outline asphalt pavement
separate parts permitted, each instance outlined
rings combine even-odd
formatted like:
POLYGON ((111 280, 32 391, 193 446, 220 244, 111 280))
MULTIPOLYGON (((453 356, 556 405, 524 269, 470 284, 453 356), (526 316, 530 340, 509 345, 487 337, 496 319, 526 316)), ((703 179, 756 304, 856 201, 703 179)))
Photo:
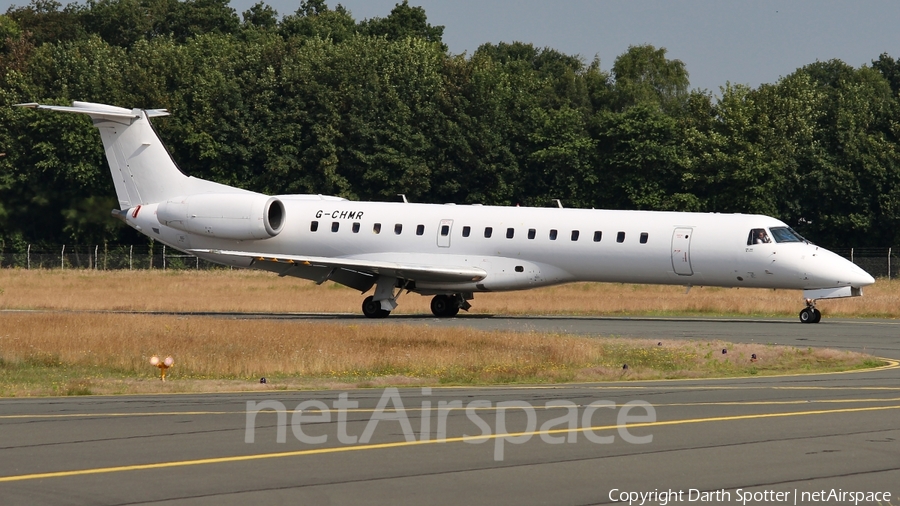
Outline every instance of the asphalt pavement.
MULTIPOLYGON (((659 338, 716 339, 862 350, 886 359, 886 367, 871 371, 820 375, 536 386, 373 389, 341 391, 272 391, 245 393, 0 399, 0 504, 15 504, 517 504, 585 505, 618 502, 637 504, 900 504, 900 323, 886 320, 826 320, 814 326, 787 320, 463 317, 451 320, 391 316, 402 323, 659 338)), ((351 315, 281 315, 286 318, 365 322, 351 315)))

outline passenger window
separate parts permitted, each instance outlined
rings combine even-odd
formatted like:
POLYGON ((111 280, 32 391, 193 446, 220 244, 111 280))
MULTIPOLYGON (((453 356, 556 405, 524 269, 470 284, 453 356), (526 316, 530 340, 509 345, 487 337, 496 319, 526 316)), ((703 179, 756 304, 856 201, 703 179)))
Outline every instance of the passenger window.
POLYGON ((648 240, 648 233, 644 232, 640 234, 640 243, 642 244, 646 244, 648 240))
POLYGON ((536 234, 536 230, 534 229, 529 229, 528 234, 528 239, 532 240, 535 239, 536 234))
POLYGON ((360 229, 360 223, 358 222, 354 222, 352 225, 352 232, 354 233, 358 233, 360 229))
POLYGON ((310 225, 310 231, 312 232, 316 232, 318 228, 318 221, 312 221, 310 225))
POLYGON ((421 224, 419 224, 418 226, 417 224, 416 235, 420 236, 424 234, 425 227, 421 224))
POLYGON ((379 223, 375 223, 373 226, 373 233, 376 234, 380 234, 381 228, 381 224, 379 223))
POLYGON ((571 233, 571 241, 578 241, 580 233, 578 230, 573 230, 571 233))
POLYGON ((470 237, 471 227, 468 226, 464 226, 462 232, 462 236, 465 237, 470 237))
POLYGON ((625 239, 625 232, 621 231, 617 233, 617 242, 619 243, 623 243, 625 239))
POLYGON ((331 227, 331 231, 334 232, 338 232, 340 223, 338 222, 333 222, 331 227))
POLYGON ((550 240, 556 240, 557 238, 557 234, 558 234, 557 230, 553 229, 551 229, 549 233, 549 236, 550 240))
POLYGON ((442 225, 440 235, 443 236, 448 236, 450 228, 449 225, 442 225))
POLYGON ((508 228, 506 233, 506 237, 511 240, 514 236, 514 228, 508 228))
POLYGON ((394 231, 396 235, 400 235, 402 232, 402 224, 395 224, 394 231))
POLYGON ((602 238, 602 232, 600 231, 596 231, 594 232, 593 241, 596 242, 600 242, 602 238))
POLYGON ((747 245, 760 244, 770 243, 771 241, 767 233, 764 228, 758 228, 756 229, 752 229, 748 237, 747 245))
POLYGON ((492 227, 486 227, 484 233, 484 237, 486 238, 490 238, 492 235, 492 227))

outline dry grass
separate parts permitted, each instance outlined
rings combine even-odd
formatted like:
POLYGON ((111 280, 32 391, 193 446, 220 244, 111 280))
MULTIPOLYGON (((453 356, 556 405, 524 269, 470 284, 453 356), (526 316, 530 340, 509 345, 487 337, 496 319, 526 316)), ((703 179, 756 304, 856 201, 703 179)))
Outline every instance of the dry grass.
POLYGON ((571 336, 391 325, 346 325, 289 321, 254 321, 145 315, 52 313, 48 314, 11 313, 0 317, 0 396, 58 395, 278 388, 331 388, 390 385, 529 383, 724 376, 845 369, 874 365, 870 357, 852 353, 773 346, 679 341, 654 342, 626 339, 601 339, 571 336), (148 364, 154 354, 174 356, 175 364, 165 385, 156 379, 156 369, 148 364), (265 387, 257 382, 262 375, 271 380, 265 387), (760 360, 749 360, 754 352, 760 360))
MULTIPOLYGON (((353 290, 329 283, 321 287, 304 280, 280 278, 270 273, 238 270, 199 271, 113 271, 0 269, 0 309, 74 309, 196 311, 307 312, 359 312, 362 297, 353 290)), ((578 314, 601 315, 677 314, 766 315, 795 316, 803 306, 801 291, 695 287, 686 295, 684 287, 595 283, 579 283, 519 292, 477 294, 471 312, 494 314, 578 314)), ((864 297, 860 298, 821 301, 819 307, 825 316, 900 318, 900 281, 880 279, 875 285, 866 288, 864 297)), ((430 298, 411 294, 401 297, 397 313, 428 314, 430 298)))
MULTIPOLYGON (((240 390, 282 388, 348 388, 357 386, 591 381, 741 375, 845 369, 874 365, 870 357, 827 350, 800 350, 774 346, 678 341, 658 343, 633 340, 406 326, 384 322, 356 325, 264 320, 249 321, 126 314, 0 313, 0 396, 240 390), (154 354, 175 356, 176 363, 166 383, 159 382, 147 359, 154 354), (257 382, 262 375, 271 380, 266 386, 257 382), (754 363, 748 358, 755 352, 760 359, 754 363)), ((359 312, 360 293, 336 285, 316 286, 310 282, 251 271, 109 271, 0 269, 0 309, 179 311, 324 312, 359 312)), ((522 292, 479 294, 472 312, 518 314, 682 314, 793 315, 801 308, 800 292, 785 291, 694 288, 688 295, 679 287, 584 283, 522 292)), ((864 299, 825 301, 820 306, 826 316, 897 316, 899 284, 882 280, 867 290, 864 299)), ((428 314, 430 297, 404 295, 398 312, 428 314)))

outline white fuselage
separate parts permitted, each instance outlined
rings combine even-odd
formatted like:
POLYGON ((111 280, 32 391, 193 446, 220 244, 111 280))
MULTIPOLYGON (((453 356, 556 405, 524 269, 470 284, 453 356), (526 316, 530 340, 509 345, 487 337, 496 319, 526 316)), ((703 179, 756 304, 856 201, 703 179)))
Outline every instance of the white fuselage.
MULTIPOLYGON (((871 277, 852 263, 831 252, 806 242, 747 244, 751 229, 787 226, 774 218, 758 215, 600 210, 365 202, 310 196, 279 196, 285 207, 285 229, 276 237, 253 241, 234 241, 190 234, 155 224, 148 228, 160 228, 160 234, 149 233, 147 224, 137 223, 145 233, 177 249, 249 250, 258 252, 435 265, 464 265, 482 268, 487 274, 481 281, 465 283, 417 283, 415 291, 424 293, 516 290, 576 281, 588 281, 798 289, 814 289, 871 284, 871 277)), ((211 253, 200 255, 208 260, 234 265, 250 266, 250 260, 227 258, 211 253)), ((144 216, 153 222, 151 205, 144 216)))

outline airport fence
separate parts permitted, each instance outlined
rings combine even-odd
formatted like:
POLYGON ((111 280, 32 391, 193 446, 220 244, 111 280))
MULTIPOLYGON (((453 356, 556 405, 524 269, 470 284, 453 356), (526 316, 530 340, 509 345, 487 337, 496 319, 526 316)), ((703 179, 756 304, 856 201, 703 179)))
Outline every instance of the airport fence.
MULTIPOLYGON (((141 245, 62 245, 51 247, 40 247, 29 245, 24 250, 15 252, 0 251, 0 268, 47 269, 94 269, 101 270, 146 269, 183 270, 188 269, 203 270, 228 268, 158 244, 143 244, 141 245)), ((875 277, 897 278, 900 274, 900 248, 886 247, 865 247, 863 248, 831 248, 832 251, 854 262, 875 277)))
POLYGON ((195 270, 224 269, 228 268, 159 244, 143 244, 141 245, 61 245, 54 247, 40 247, 29 245, 22 251, 12 253, 0 251, 0 267, 7 268, 44 269, 140 270, 149 269, 195 270))

